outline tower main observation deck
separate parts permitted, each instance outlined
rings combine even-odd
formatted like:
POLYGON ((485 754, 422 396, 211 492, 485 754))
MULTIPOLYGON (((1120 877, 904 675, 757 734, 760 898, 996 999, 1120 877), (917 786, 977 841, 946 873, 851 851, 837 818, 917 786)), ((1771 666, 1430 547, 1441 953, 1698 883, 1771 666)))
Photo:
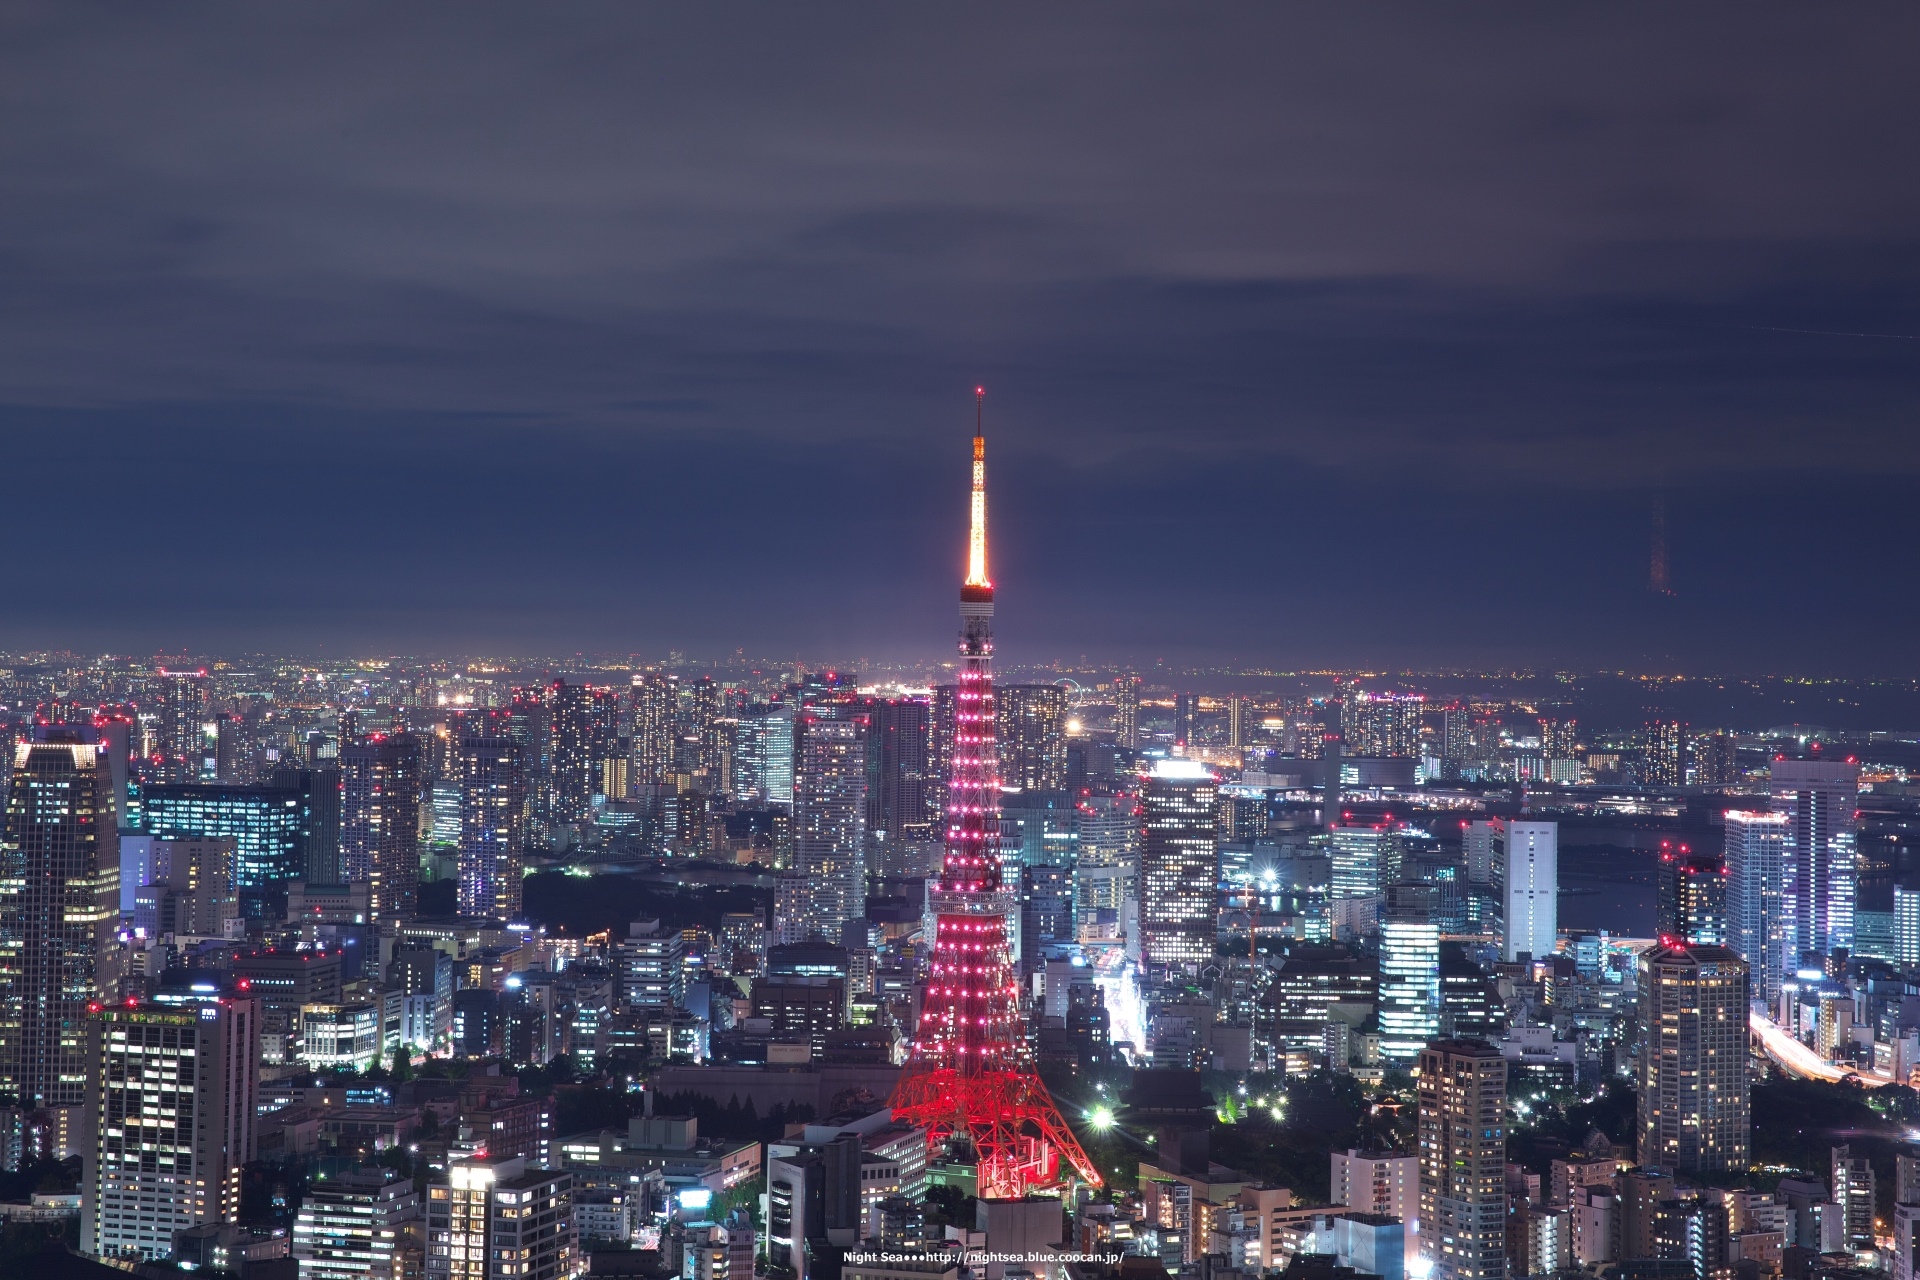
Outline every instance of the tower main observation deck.
POLYGON ((987 568, 985 453, 978 392, 973 457, 968 568, 961 590, 960 657, 942 872, 929 894, 937 926, 929 971, 923 983, 920 1021, 911 1053, 891 1101, 896 1120, 927 1128, 931 1146, 970 1145, 975 1156, 978 1194, 987 1199, 1011 1199, 1076 1178, 1097 1185, 1102 1180, 1064 1120, 1033 1066, 1027 1044, 1011 947, 1017 894, 1004 883, 999 849, 1000 785, 992 672, 993 588, 987 568))

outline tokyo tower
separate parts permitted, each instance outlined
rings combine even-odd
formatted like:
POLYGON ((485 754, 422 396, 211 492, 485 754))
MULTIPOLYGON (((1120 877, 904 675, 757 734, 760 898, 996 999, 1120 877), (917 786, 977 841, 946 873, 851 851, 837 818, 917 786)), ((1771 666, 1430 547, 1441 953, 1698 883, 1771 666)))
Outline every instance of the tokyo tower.
POLYGON ((961 590, 960 656, 942 874, 929 892, 937 926, 929 972, 923 983, 919 1030, 891 1103, 896 1120, 928 1128, 930 1147, 968 1143, 975 1155, 978 1195, 991 1199, 1015 1199, 1076 1176, 1095 1185, 1102 1182, 1033 1067, 1024 1032, 1008 924, 1018 909, 1017 894, 1003 883, 999 844, 999 765, 991 668, 993 588, 987 569, 985 447, 981 424, 984 389, 977 391, 967 576, 961 590))

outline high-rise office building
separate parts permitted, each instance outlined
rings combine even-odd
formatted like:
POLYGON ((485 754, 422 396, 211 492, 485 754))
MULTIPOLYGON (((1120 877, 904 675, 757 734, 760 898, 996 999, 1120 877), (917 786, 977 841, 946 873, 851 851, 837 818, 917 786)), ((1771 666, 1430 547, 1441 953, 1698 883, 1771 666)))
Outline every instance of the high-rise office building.
POLYGON ((293 770, 275 772, 268 783, 251 785, 201 784, 162 784, 148 787, 142 796, 146 830, 158 839, 179 840, 232 838, 236 846, 233 872, 236 891, 263 889, 297 878, 317 883, 342 883, 338 857, 339 773, 333 769, 293 770))
POLYGON ((1474 715, 1470 708, 1454 703, 1445 707, 1442 713, 1441 746, 1441 758, 1449 770, 1449 777, 1457 776, 1459 764, 1474 757, 1474 715))
POLYGON ((1687 943, 1732 945, 1728 918, 1730 880, 1726 860, 1722 854, 1700 853, 1663 841, 1657 873, 1657 932, 1663 937, 1687 943))
POLYGON ((1113 723, 1117 746, 1129 750, 1136 750, 1139 746, 1140 678, 1130 673, 1123 673, 1114 680, 1115 708, 1113 723))
POLYGON ((162 1259, 172 1256, 176 1230, 237 1220, 243 1168, 254 1156, 259 1044, 258 1003, 245 997, 182 1007, 94 1005, 82 1045, 89 1079, 82 1132, 82 1248, 103 1258, 162 1259))
POLYGON ((1198 717, 1199 695, 1192 693, 1178 694, 1175 701, 1174 734, 1174 741, 1176 748, 1183 748, 1193 741, 1198 717))
POLYGON ((632 710, 631 737, 633 756, 632 780, 641 785, 660 785, 672 771, 677 722, 678 684, 673 676, 653 672, 633 676, 631 691, 632 710))
POLYGON ((1920 968, 1920 888, 1896 883, 1893 890, 1895 946, 1894 960, 1904 972, 1920 968))
POLYGON ((1330 857, 1329 897, 1335 899, 1380 897, 1399 859, 1400 827, 1389 819, 1369 823, 1343 821, 1330 825, 1328 832, 1328 849, 1330 857))
POLYGON ((1748 1087, 1749 1027, 1749 973, 1745 961, 1724 945, 1658 945, 1639 960, 1638 1038, 1642 1047, 1638 1067, 1637 1140, 1642 1166, 1687 1172, 1746 1168, 1749 1162, 1750 1110, 1748 1087))
POLYGON ((1420 1161, 1420 1247, 1436 1280, 1504 1280, 1507 1215, 1505 1103, 1507 1063, 1498 1050, 1482 1041, 1435 1040, 1419 1056, 1418 1119, 1420 1161))
POLYGON ((425 1275, 432 1280, 571 1280, 582 1271, 572 1210, 572 1174, 529 1167, 523 1157, 504 1159, 457 1159, 427 1188, 427 1237, 425 1275))
POLYGON ((1227 703, 1228 719, 1229 745, 1236 750, 1242 750, 1251 744, 1253 729, 1253 709, 1250 700, 1242 695, 1235 694, 1230 696, 1227 703))
POLYGON ((1410 1065, 1417 1061, 1423 1048, 1440 1034, 1440 930, 1434 918, 1438 891, 1430 884, 1402 884, 1388 886, 1386 908, 1381 921, 1379 1000, 1380 1053, 1388 1062, 1410 1065))
POLYGON ((695 768, 707 778, 706 790, 719 790, 727 780, 726 760, 730 752, 730 744, 721 725, 725 692, 721 685, 710 676, 700 676, 688 687, 688 735, 694 743, 695 768))
POLYGON ((933 838, 933 824, 929 812, 930 762, 929 758, 930 704, 925 697, 906 697, 895 699, 870 699, 863 704, 867 721, 866 756, 868 773, 867 824, 869 831, 895 845, 903 841, 927 841, 933 838))
POLYGON ((514 689, 504 714, 506 735, 521 743, 528 771, 533 821, 542 825, 554 821, 554 723, 553 690, 548 684, 514 689))
POLYGON ((1845 761, 1776 759, 1771 765, 1769 786, 1773 811, 1787 818, 1782 900, 1785 928, 1783 951, 1790 968, 1798 965, 1802 953, 1828 954, 1837 947, 1852 947, 1857 876, 1855 845, 1859 765, 1845 761))
POLYGON ((595 796, 603 794, 604 763, 615 755, 617 738, 617 703, 611 689, 556 680, 550 687, 553 751, 551 771, 552 820, 563 824, 584 821, 593 817, 595 796))
POLYGON ((1557 943, 1557 822, 1495 819, 1492 826, 1496 862, 1503 868, 1505 883, 1502 897, 1504 912, 1503 959, 1513 960, 1524 954, 1540 960, 1553 954, 1557 943))
POLYGON ((1421 749, 1421 733, 1425 708, 1425 694, 1368 693, 1355 689, 1343 712, 1343 731, 1349 755, 1417 757, 1421 749))
POLYGON ((1219 785, 1209 768, 1197 762, 1169 759, 1157 761, 1142 790, 1143 836, 1140 870, 1140 913, 1143 959, 1149 964, 1194 973, 1212 958, 1216 934, 1217 846, 1216 810, 1219 785))
POLYGON ((796 727, 794 790, 794 835, 797 866, 808 879, 813 902, 810 924, 831 940, 837 940, 846 921, 864 916, 867 890, 867 743, 863 725, 851 719, 826 719, 816 712, 805 715, 796 727))
POLYGON ((527 770, 522 745, 507 737, 472 737, 458 741, 455 758, 459 804, 458 908, 461 914, 513 921, 520 919, 522 902, 521 860, 528 833, 529 794, 527 770))
POLYGON ((111 949, 119 905, 119 857, 108 763, 90 728, 40 724, 29 741, 16 745, 7 808, 5 839, 0 845, 0 1090, 14 1095, 23 1109, 79 1106, 87 1094, 86 1023, 89 1003, 118 976, 100 970, 111 949))
POLYGON ((1477 819, 1463 823, 1461 828, 1464 858, 1469 883, 1503 888, 1505 883, 1505 869, 1497 860, 1493 820, 1477 819))
POLYGON ((345 745, 341 750, 342 790, 342 871, 346 882, 366 881, 370 887, 370 909, 375 920, 405 919, 417 909, 419 866, 419 828, 422 792, 422 751, 417 737, 402 732, 345 745))
POLYGON ((201 670, 170 670, 162 668, 156 675, 157 708, 155 745, 161 758, 160 775, 168 782, 189 782, 199 779, 202 770, 204 725, 209 720, 210 704, 207 671, 201 670))
POLYGON ((1689 742, 1686 723, 1676 720, 1657 720, 1647 723, 1643 734, 1642 781, 1649 786, 1679 787, 1687 782, 1689 742))
POLYGON ((791 708, 782 704, 753 707, 738 720, 733 760, 734 778, 732 790, 736 797, 745 801, 771 805, 790 806, 793 802, 793 745, 794 722, 791 708))
POLYGON ((1729 946, 1749 964, 1753 995, 1771 1007, 1778 999, 1784 977, 1798 966, 1798 955, 1786 955, 1788 925, 1784 915, 1784 884, 1789 818, 1783 813, 1731 809, 1724 815, 1725 829, 1724 859, 1728 875, 1729 946))
POLYGON ((291 1233, 291 1253, 298 1265, 300 1280, 403 1280, 405 1268, 401 1249, 406 1228, 419 1216, 420 1200, 412 1180, 383 1169, 363 1169, 313 1181, 308 1186, 291 1233))
POLYGON ((1876 1246, 1876 1174, 1867 1155, 1853 1156, 1850 1144, 1831 1148, 1831 1168, 1834 1203, 1840 1206, 1845 1248, 1851 1251, 1872 1253, 1876 1246))
POLYGON ((1726 786, 1741 782, 1736 740, 1731 734, 1718 733, 1699 736, 1695 739, 1693 753, 1693 783, 1703 786, 1726 786))
POLYGON ((996 730, 1001 750, 1002 785, 1023 790, 1053 791, 1063 788, 1066 768, 1066 740, 1067 698, 1064 684, 1012 684, 998 686, 996 730))

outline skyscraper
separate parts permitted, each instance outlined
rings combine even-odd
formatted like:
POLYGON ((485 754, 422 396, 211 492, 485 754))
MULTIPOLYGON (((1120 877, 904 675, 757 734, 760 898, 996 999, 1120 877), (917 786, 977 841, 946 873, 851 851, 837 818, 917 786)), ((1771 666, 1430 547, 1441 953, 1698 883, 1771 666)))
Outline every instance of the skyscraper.
POLYGON ((1797 967, 1802 953, 1828 954, 1835 948, 1852 946, 1856 882, 1855 837, 1859 766, 1847 761, 1775 759, 1771 764, 1770 787, 1773 811, 1786 817, 1782 903, 1784 921, 1783 954, 1788 968, 1797 967))
POLYGON ((1503 896, 1504 917, 1503 958, 1511 961, 1524 954, 1540 960, 1553 954, 1557 941, 1557 823, 1496 819, 1492 825, 1496 861, 1504 870, 1505 882, 1503 896))
POLYGON ((1440 1033, 1440 931, 1434 917, 1438 889, 1432 885, 1403 883, 1389 886, 1381 925, 1379 1001, 1380 1054, 1392 1063, 1412 1065, 1424 1047, 1440 1033))
POLYGON ((1686 724, 1678 720, 1654 720, 1645 725, 1642 780, 1648 786, 1679 787, 1687 782, 1687 749, 1689 743, 1686 724))
POLYGON ((1784 976, 1798 966, 1798 955, 1786 956, 1788 925, 1784 915, 1784 882, 1789 818, 1783 813, 1731 809, 1725 815, 1725 862, 1728 874, 1729 946, 1749 964, 1752 994, 1770 1007, 1778 1000, 1784 976))
MULTIPOLYGON (((1005 881, 999 847, 999 774, 992 664, 994 588, 988 575, 984 436, 977 424, 973 452, 968 569, 961 591, 961 666, 954 702, 945 850, 940 878, 928 888, 928 909, 934 915, 933 954, 921 988, 921 1012, 912 1047, 891 1101, 895 1121, 926 1129, 931 1147, 961 1141, 974 1151, 979 1195, 991 1199, 1018 1199, 1035 1187, 1057 1184, 1068 1166, 1096 1186, 1102 1179, 1066 1126, 1034 1067, 1022 1019, 1012 953, 1015 886, 1005 881)), ((779 1234, 777 1205, 771 1230, 779 1234)))
POLYGON ((1399 828, 1390 818, 1379 822, 1358 823, 1344 820, 1330 826, 1328 836, 1330 863, 1329 897, 1335 899, 1377 897, 1382 893, 1398 856, 1399 828))
POLYGON ((1749 1054, 1749 974, 1745 962, 1726 946, 1661 945, 1642 955, 1639 964, 1638 1038, 1642 1046, 1638 1069, 1637 1133, 1639 1162, 1644 1166, 1686 1172, 1746 1168, 1749 1162, 1750 1116, 1747 1066, 1749 1054))
POLYGON ((734 774, 733 793, 740 799, 771 805, 791 806, 793 799, 793 715, 790 706, 776 704, 755 706, 739 718, 733 764, 734 774))
POLYGON ((1244 696, 1236 694, 1229 697, 1228 704, 1229 745, 1236 750, 1241 750, 1250 745, 1252 738, 1253 717, 1251 702, 1244 696))
POLYGON ((513 921, 520 919, 522 903, 521 856, 527 839, 528 781, 522 745, 507 737, 468 737, 458 741, 455 759, 459 800, 458 908, 461 914, 513 921))
POLYGON ((1118 746, 1131 751, 1139 747, 1140 678, 1132 673, 1122 673, 1114 679, 1115 708, 1113 725, 1118 746))
POLYGON ((933 825, 928 814, 930 704, 924 696, 872 700, 865 703, 868 778, 867 825, 876 836, 883 832, 889 843, 931 840, 933 825))
POLYGON ((572 1174, 528 1167, 525 1158, 458 1158, 428 1187, 426 1275, 431 1280, 570 1280, 582 1270, 572 1209, 572 1174))
POLYGON ((602 794, 604 763, 615 755, 617 736, 617 705, 611 689, 556 680, 550 686, 553 744, 552 779, 552 820, 563 824, 584 821, 594 816, 594 796, 602 794))
POLYGON ((22 1109, 80 1106, 87 1096, 86 1023, 89 1002, 118 977, 99 970, 110 951, 119 905, 117 832, 113 826, 110 767, 90 728, 41 724, 15 751, 4 844, 0 844, 0 1092, 13 1093, 22 1109))
POLYGON ((1024 790, 1053 791, 1063 787, 1066 768, 1066 737, 1067 699, 1065 686, 1056 684, 999 685, 996 730, 1000 747, 1003 785, 1024 790))
POLYGON ((90 1087, 82 1127, 82 1248, 104 1258, 163 1259, 173 1255, 174 1232, 209 1223, 233 1222, 239 1217, 242 1168, 253 1158, 260 1031, 257 1001, 239 998, 182 1007, 93 1007, 83 1044, 90 1087))
POLYGON ((824 719, 816 712, 807 714, 797 726, 794 789, 794 824, 796 859, 800 870, 808 877, 813 900, 809 924, 835 943, 846 921, 864 916, 867 887, 867 784, 866 737, 863 726, 854 720, 824 719))
POLYGON ((678 698, 677 683, 673 677, 662 673, 653 672, 634 676, 632 682, 632 718, 633 780, 640 785, 657 785, 665 782, 673 764, 678 698))
POLYGON ((1657 905, 1659 935, 1687 943, 1730 945, 1731 937, 1728 921, 1729 878, 1725 859, 1721 854, 1699 853, 1663 842, 1658 868, 1657 905))
POLYGON ((1419 1058, 1418 1109, 1420 1168, 1420 1246, 1436 1280, 1504 1280, 1507 1208, 1505 1176, 1505 1102, 1507 1063, 1498 1050, 1479 1040, 1435 1040, 1422 1051, 1419 1058))
POLYGON ((1175 703, 1174 740, 1176 748, 1183 748, 1193 741, 1198 714, 1199 696, 1193 693, 1178 694, 1175 703))
POLYGON ((419 822, 422 791, 422 756, 419 740, 411 734, 379 735, 342 747, 342 870, 346 882, 365 881, 370 884, 370 909, 375 920, 406 919, 417 907, 419 866, 419 822))
POLYGON ((1147 964, 1193 973, 1212 958, 1216 934, 1218 863, 1216 817, 1218 783, 1209 768, 1197 762, 1169 759, 1157 761, 1143 788, 1143 839, 1140 876, 1142 955, 1147 964))
POLYGON ((210 711, 207 671, 201 670, 169 670, 162 667, 156 677, 158 696, 156 746, 161 757, 161 777, 168 782, 189 782, 198 778, 201 773, 203 728, 210 711))

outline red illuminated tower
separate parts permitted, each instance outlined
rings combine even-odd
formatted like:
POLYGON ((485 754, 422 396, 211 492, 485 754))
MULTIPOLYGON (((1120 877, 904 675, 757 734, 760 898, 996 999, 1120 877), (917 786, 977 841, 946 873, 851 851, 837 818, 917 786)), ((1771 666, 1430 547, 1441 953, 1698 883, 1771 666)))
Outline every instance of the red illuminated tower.
POLYGON ((914 1046, 892 1100, 895 1119, 928 1128, 932 1146, 965 1141, 974 1150, 979 1195, 992 1199, 1012 1199, 1075 1176, 1097 1185, 1101 1181, 1033 1068, 1019 1008, 1019 985, 1013 969, 1010 922, 1018 908, 1016 894, 1003 883, 998 841, 1000 784, 991 668, 993 589, 987 570, 985 466, 979 391, 974 442, 968 570, 961 592, 961 655, 947 803, 947 826, 942 874, 931 892, 937 932, 914 1046))

